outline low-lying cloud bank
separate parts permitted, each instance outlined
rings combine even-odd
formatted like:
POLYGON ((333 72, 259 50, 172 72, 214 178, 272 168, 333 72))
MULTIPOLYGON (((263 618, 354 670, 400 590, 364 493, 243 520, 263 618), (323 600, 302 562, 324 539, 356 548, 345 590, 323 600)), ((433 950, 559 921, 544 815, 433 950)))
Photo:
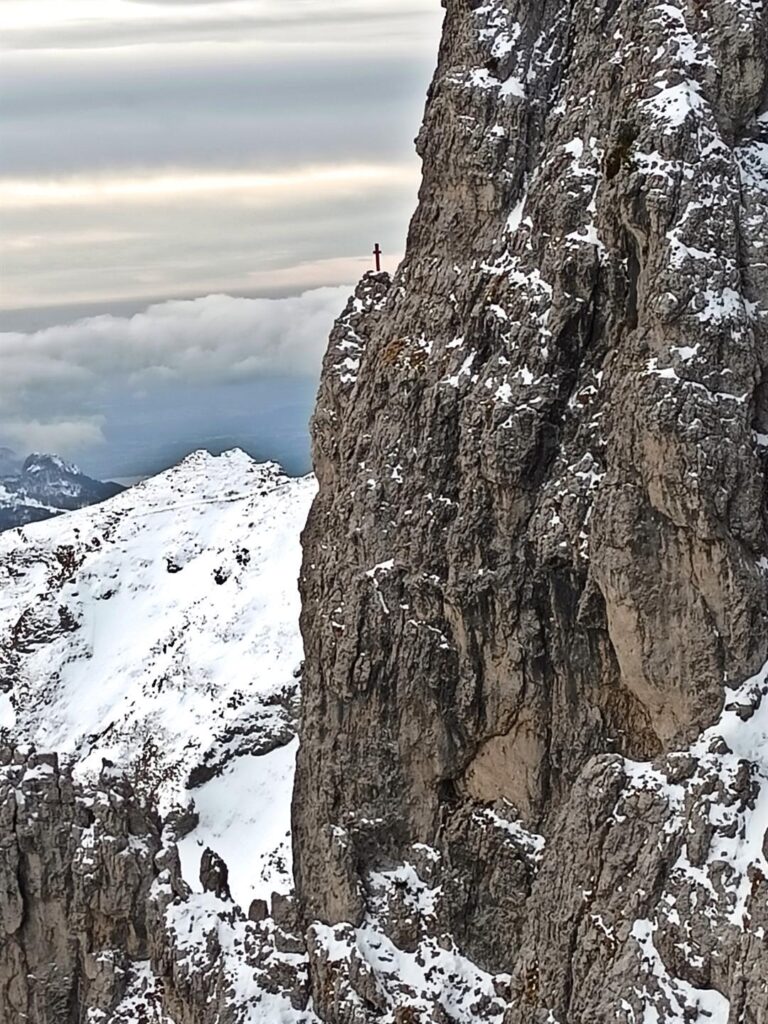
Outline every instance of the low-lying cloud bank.
POLYGON ((251 299, 220 295, 157 304, 132 317, 98 316, 30 333, 0 333, 0 442, 12 444, 23 450, 54 450, 66 455, 100 443, 111 401, 133 397, 143 402, 155 392, 165 408, 173 403, 174 388, 212 388, 268 377, 316 378, 331 327, 350 291, 349 286, 311 290, 299 296, 279 299, 251 299))

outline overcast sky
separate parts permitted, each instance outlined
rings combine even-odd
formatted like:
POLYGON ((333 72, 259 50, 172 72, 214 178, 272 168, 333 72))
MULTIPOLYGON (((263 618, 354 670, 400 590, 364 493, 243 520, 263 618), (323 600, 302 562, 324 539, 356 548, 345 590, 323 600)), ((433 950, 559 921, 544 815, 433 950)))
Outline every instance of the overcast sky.
MULTIPOLYGON (((397 263, 417 192, 419 168, 413 145, 436 52, 442 11, 438 0, 0 0, 0 330, 0 439, 22 448, 55 446, 103 465, 105 437, 114 446, 113 402, 126 410, 127 391, 115 391, 119 379, 138 401, 154 390, 166 408, 185 388, 200 389, 198 351, 209 351, 205 376, 212 389, 252 381, 257 390, 270 375, 286 378, 316 375, 329 324, 342 305, 343 293, 329 289, 305 299, 305 307, 219 299, 216 304, 159 305, 164 301, 223 293, 232 297, 285 296, 324 286, 351 285, 369 264, 372 243, 380 240, 391 268, 397 263), (104 314, 110 319, 66 328, 75 318, 104 314), (128 318, 153 303, 153 311, 131 323, 128 318)), ((213 412, 199 428, 222 433, 213 412)))

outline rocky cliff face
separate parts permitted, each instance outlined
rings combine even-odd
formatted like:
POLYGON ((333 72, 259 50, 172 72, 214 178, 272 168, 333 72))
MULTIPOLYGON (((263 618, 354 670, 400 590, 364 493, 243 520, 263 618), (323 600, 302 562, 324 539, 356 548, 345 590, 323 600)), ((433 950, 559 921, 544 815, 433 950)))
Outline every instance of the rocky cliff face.
MULTIPOLYGON (((162 820, 118 770, 106 769, 97 780, 83 786, 54 755, 39 755, 21 748, 0 748, 0 935, 0 1012, 2 1021, 36 1024, 266 1024, 309 1024, 317 1018, 292 1009, 306 1004, 308 997, 307 969, 302 958, 293 955, 288 937, 275 920, 251 920, 229 897, 224 864, 209 850, 203 858, 202 893, 194 894, 182 876, 176 840, 183 834, 181 818, 162 820)), ((280 901, 275 899, 275 915, 279 918, 280 901)))
POLYGON ((768 449, 768 268, 768 15, 761 0, 597 1, 447 0, 443 43, 419 144, 425 176, 404 262, 395 274, 365 277, 332 335, 312 429, 319 492, 305 534, 302 623, 307 660, 294 819, 296 877, 308 934, 316 1006, 327 1021, 504 1019, 507 1024, 716 1020, 754 1024, 768 1020, 768 782, 766 453, 768 449))

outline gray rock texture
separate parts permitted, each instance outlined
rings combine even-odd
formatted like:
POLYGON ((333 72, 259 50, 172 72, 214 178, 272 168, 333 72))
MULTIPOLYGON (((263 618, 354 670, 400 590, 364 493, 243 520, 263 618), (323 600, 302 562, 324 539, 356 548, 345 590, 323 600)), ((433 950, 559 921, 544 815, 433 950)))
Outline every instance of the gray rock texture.
POLYGON ((226 865, 209 850, 204 862, 206 893, 194 895, 182 878, 175 838, 131 786, 112 769, 106 769, 95 786, 74 782, 70 768, 54 756, 6 747, 0 751, 0 1022, 27 1024, 251 1024, 255 1020, 311 1024, 318 1018, 304 1011, 310 997, 306 957, 280 952, 280 930, 271 918, 251 922, 231 900, 226 885, 226 865))
POLYGON ((754 0, 463 2, 448 0, 440 58, 418 144, 425 175, 404 261, 394 276, 367 275, 336 326, 326 359, 312 430, 319 491, 304 537, 303 628, 307 660, 294 818, 295 871, 310 940, 313 978, 333 995, 316 1005, 326 1021, 484 1019, 511 1022, 766 1021, 768 956, 764 942, 766 771, 762 667, 768 654, 766 497, 768 314, 768 13, 754 0), (492 976, 502 1002, 451 1010, 449 996, 424 989, 419 1005, 394 989, 374 997, 361 965, 370 928, 378 928, 405 954, 422 939, 377 909, 372 877, 408 865, 435 895, 423 942, 447 933, 469 960, 492 976), (413 864, 412 846, 430 848, 439 866, 431 883, 413 864), (754 712, 723 711, 748 695, 754 712))
POLYGON ((152 815, 140 810, 129 787, 119 779, 86 796, 76 787, 68 770, 60 770, 57 757, 6 748, 0 752, 0 937, 0 1020, 44 1024, 85 1020, 86 1009, 105 1011, 117 1004, 125 991, 129 962, 150 959, 149 894, 156 875, 154 860, 160 849, 159 823, 152 815))

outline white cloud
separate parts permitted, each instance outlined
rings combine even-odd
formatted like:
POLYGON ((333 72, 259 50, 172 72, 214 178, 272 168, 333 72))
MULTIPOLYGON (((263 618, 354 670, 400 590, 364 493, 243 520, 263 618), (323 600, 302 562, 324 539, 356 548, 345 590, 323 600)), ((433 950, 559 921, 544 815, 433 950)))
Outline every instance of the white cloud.
POLYGON ((299 296, 279 299, 248 299, 216 294, 193 300, 160 303, 132 317, 99 316, 26 334, 17 332, 0 334, 0 436, 27 450, 31 448, 67 452, 94 444, 101 438, 101 403, 111 395, 162 393, 164 402, 173 402, 174 384, 211 386, 267 376, 316 377, 333 321, 343 307, 350 290, 347 286, 312 290, 299 296))
POLYGON ((103 421, 102 417, 83 418, 72 420, 54 420, 47 422, 31 421, 5 421, 0 419, 1 428, 8 443, 23 452, 66 452, 90 448, 101 443, 103 439, 102 431, 103 421))
POLYGON ((267 291, 277 277, 293 291, 355 279, 346 269, 331 278, 331 265, 359 261, 367 267, 375 240, 390 254, 400 249, 416 199, 420 169, 411 144, 419 126, 443 11, 436 0, 127 0, 0 0, 0 138, 0 254, 3 282, 0 310, 11 314, 5 323, 30 329, 42 322, 35 312, 64 305, 93 308, 124 300, 142 302, 215 292, 251 294, 267 291))
POLYGON ((414 168, 409 165, 373 165, 357 164, 311 167, 271 174, 238 172, 207 173, 190 169, 183 174, 145 175, 129 177, 73 177, 63 180, 16 179, 0 178, 0 208, 50 207, 74 205, 99 205, 138 200, 166 203, 205 193, 220 194, 239 193, 254 203, 260 197, 264 203, 274 202, 276 197, 289 191, 295 202, 324 189, 329 192, 364 187, 391 187, 398 184, 414 184, 414 168))
POLYGON ((5 0, 0 6, 0 49, 13 50, 74 48, 83 53, 91 49, 142 45, 239 42, 249 38, 285 48, 328 43, 338 51, 344 44, 376 48, 393 41, 403 49, 424 43, 425 31, 416 29, 438 17, 433 0, 292 0, 289 4, 279 0, 160 0, 65 0, 5 0))

